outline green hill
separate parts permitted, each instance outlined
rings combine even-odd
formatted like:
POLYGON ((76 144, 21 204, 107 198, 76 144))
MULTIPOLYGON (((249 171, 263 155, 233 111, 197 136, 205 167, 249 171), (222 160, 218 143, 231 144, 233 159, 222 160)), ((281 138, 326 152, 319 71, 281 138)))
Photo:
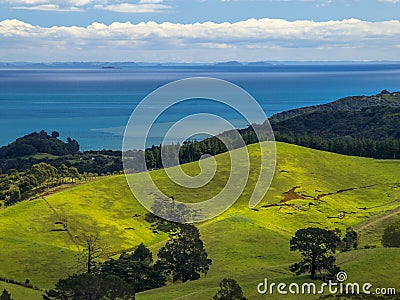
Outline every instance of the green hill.
MULTIPOLYGON (((198 281, 172 285, 138 294, 136 299, 210 299, 217 289, 219 281, 225 277, 234 277, 243 288, 248 299, 265 299, 266 296, 257 295, 256 286, 266 277, 275 282, 307 282, 307 276, 296 277, 288 270, 288 266, 299 258, 298 254, 289 251, 289 240, 297 229, 313 226, 344 229, 349 226, 354 226, 361 236, 361 249, 366 245, 377 245, 377 249, 365 249, 338 254, 338 261, 351 280, 367 281, 377 286, 400 288, 398 283, 400 278, 400 249, 385 249, 380 246, 380 235, 386 222, 398 217, 400 202, 400 161, 378 160, 345 156, 282 143, 277 143, 277 169, 271 187, 257 209, 248 209, 248 200, 255 183, 257 171, 256 163, 259 151, 258 144, 247 146, 252 160, 250 179, 243 193, 235 205, 223 214, 212 220, 198 224, 207 250, 213 261, 209 274, 198 281)), ((112 176, 69 189, 42 199, 24 202, 0 210, 0 276, 24 282, 28 277, 31 283, 41 288, 50 288, 60 278, 79 270, 77 256, 84 233, 98 233, 102 243, 108 247, 111 254, 127 250, 143 242, 155 252, 161 247, 167 238, 166 234, 154 232, 145 218, 146 211, 133 197, 128 187, 124 176, 112 176)), ((179 201, 203 201, 219 191, 229 175, 229 153, 216 156, 218 168, 215 178, 203 188, 192 190, 179 187, 165 176, 165 170, 152 171, 152 175, 160 188, 179 201)), ((182 169, 195 176, 199 169, 198 162, 182 165, 182 169)), ((25 288, 14 286, 17 291, 13 299, 20 300, 25 288)), ((134 174, 129 180, 141 181, 141 174, 134 174)), ((36 299, 31 295, 24 299, 36 299)))
POLYGON ((273 115, 269 119, 275 135, 276 140, 321 150, 347 155, 377 158, 396 159, 400 157, 400 131, 398 125, 400 121, 400 92, 391 93, 385 90, 379 94, 371 96, 353 96, 344 98, 325 104, 290 110, 273 115))
POLYGON ((13 142, 6 146, 0 147, 0 159, 4 159, 15 158, 34 155, 41 153, 44 153, 52 155, 63 155, 74 154, 79 152, 79 144, 75 141, 68 137, 67 144, 58 139, 59 133, 55 131, 50 135, 43 130, 38 133, 34 132, 17 139, 13 142))
POLYGON ((344 110, 332 111, 315 111, 308 114, 298 116, 279 122, 274 125, 274 130, 280 134, 295 133, 298 135, 314 135, 321 136, 327 139, 338 136, 347 136, 355 138, 366 138, 378 140, 387 138, 391 138, 396 140, 400 140, 400 130, 398 126, 400 119, 400 107, 380 106, 378 107, 370 107, 357 111, 348 111, 344 110))
POLYGON ((382 92, 376 95, 368 96, 351 96, 339 99, 330 103, 294 109, 275 114, 276 115, 271 116, 270 121, 273 124, 285 121, 300 116, 318 112, 331 112, 342 111, 355 112, 370 108, 388 107, 395 108, 400 108, 400 92, 395 92, 391 93, 384 89, 382 92))

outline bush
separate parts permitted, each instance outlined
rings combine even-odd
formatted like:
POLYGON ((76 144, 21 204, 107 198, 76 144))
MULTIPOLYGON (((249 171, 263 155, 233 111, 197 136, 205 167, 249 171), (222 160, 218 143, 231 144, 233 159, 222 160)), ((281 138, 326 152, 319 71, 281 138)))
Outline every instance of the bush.
POLYGON ((239 284, 233 279, 224 279, 219 283, 220 289, 217 293, 212 299, 215 300, 248 300, 244 296, 241 288, 239 284))
POLYGON ((386 247, 400 247, 400 220, 397 221, 391 224, 386 228, 382 237, 382 245, 386 247))
POLYGON ((12 300, 11 295, 5 288, 0 296, 0 300, 12 300))

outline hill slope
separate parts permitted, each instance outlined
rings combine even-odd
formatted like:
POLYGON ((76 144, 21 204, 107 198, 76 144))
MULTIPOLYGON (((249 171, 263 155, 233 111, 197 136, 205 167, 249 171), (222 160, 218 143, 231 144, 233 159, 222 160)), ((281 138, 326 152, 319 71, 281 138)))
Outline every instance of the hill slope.
POLYGON ((286 111, 273 115, 270 119, 270 123, 277 123, 294 118, 299 116, 317 112, 351 111, 360 111, 367 108, 376 107, 383 107, 381 106, 396 108, 400 108, 400 92, 395 92, 391 93, 385 90, 380 93, 376 95, 370 96, 351 96, 347 97, 325 104, 300 108, 286 111))
MULTIPOLYGON (((270 189, 256 210, 248 209, 248 200, 256 180, 257 168, 255 163, 259 152, 258 144, 247 146, 253 162, 249 181, 245 190, 235 205, 223 214, 212 220, 198 225, 208 253, 213 260, 213 264, 207 276, 198 281, 168 286, 139 294, 136 299, 209 299, 216 290, 219 282, 223 277, 232 277, 238 280, 249 299, 265 299, 256 292, 257 283, 267 277, 274 281, 291 281, 302 282, 308 279, 304 276, 296 277, 288 271, 288 265, 297 260, 299 255, 289 252, 289 240, 297 229, 312 226, 342 229, 361 223, 360 228, 362 247, 367 243, 379 245, 379 235, 371 234, 371 227, 361 225, 376 221, 400 207, 400 161, 384 161, 346 156, 314 150, 278 142, 277 170, 270 189)), ((112 254, 134 247, 142 241, 155 252, 161 247, 167 237, 164 233, 154 233, 145 219, 146 211, 133 197, 123 176, 112 176, 43 198, 0 209, 0 275, 22 281, 29 278, 32 283, 43 288, 50 288, 58 279, 78 270, 76 255, 80 248, 79 243, 85 233, 99 234, 101 242, 108 245, 112 254)), ((351 279, 366 281, 385 287, 397 287, 400 276, 399 249, 388 249, 378 248, 339 254, 338 260, 351 279), (375 273, 370 274, 371 267, 375 273)), ((229 154, 215 156, 219 166, 215 177, 211 183, 195 191, 179 187, 165 176, 165 170, 152 171, 152 175, 161 189, 178 200, 201 201, 218 192, 229 175, 229 154)), ((181 167, 190 174, 195 175, 198 170, 198 163, 190 163, 181 167)), ((130 179, 140 181, 142 174, 134 174, 130 179)))
POLYGON ((274 125, 274 131, 281 134, 293 132, 298 135, 313 135, 320 136, 327 139, 337 136, 350 136, 354 138, 366 138, 379 140, 389 138, 400 140, 400 130, 398 126, 400 119, 400 107, 380 106, 378 107, 371 107, 360 109, 362 110, 315 111, 308 114, 298 116, 279 122, 274 125))

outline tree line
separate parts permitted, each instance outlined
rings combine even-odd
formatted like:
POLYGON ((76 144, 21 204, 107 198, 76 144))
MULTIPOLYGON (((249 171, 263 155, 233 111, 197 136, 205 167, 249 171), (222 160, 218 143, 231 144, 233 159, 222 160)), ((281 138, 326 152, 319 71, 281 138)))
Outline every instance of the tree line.
POLYGON ((42 162, 34 165, 30 169, 23 171, 19 171, 14 169, 10 170, 5 174, 0 174, 0 200, 2 200, 6 206, 12 205, 16 203, 29 198, 43 191, 44 189, 54 187, 67 182, 74 183, 82 179, 86 180, 97 176, 95 174, 89 173, 80 174, 76 168, 63 165, 58 169, 51 165, 42 162))
MULTIPOLYGON (((360 137, 356 138, 349 136, 336 136, 325 137, 320 135, 312 134, 290 132, 282 133, 279 131, 275 131, 275 140, 319 150, 331 152, 345 155, 367 157, 378 159, 396 159, 400 158, 400 140, 390 138, 373 139, 360 137)), ((227 149, 223 142, 217 137, 211 137, 200 141, 187 141, 182 144, 163 145, 153 146, 145 150, 145 159, 147 169, 156 169, 164 167, 161 156, 163 150, 164 154, 168 160, 168 153, 179 152, 179 164, 197 161, 205 154, 214 155, 225 153, 227 149)), ((259 142, 257 136, 252 127, 245 128, 247 129, 238 130, 246 145, 259 142)))
POLYGON ((80 173, 96 173, 99 175, 121 171, 123 169, 121 157, 123 151, 103 150, 97 151, 86 151, 82 153, 70 154, 61 156, 49 157, 45 155, 41 157, 34 156, 0 159, 0 168, 4 173, 11 169, 24 170, 31 168, 34 164, 38 164, 42 162, 49 164, 59 169, 63 163, 68 167, 76 167, 80 173))
MULTIPOLYGON (((380 114, 368 110, 360 112, 319 112, 307 115, 301 115, 289 120, 272 123, 276 141, 285 142, 315 149, 347 155, 384 159, 400 159, 400 134, 393 124, 398 124, 398 119, 391 109, 385 107, 377 109, 380 114), (337 122, 337 120, 350 122, 349 127, 337 122), (364 121, 352 118, 353 115, 347 116, 348 113, 355 114, 364 121), (335 123, 326 122, 327 118, 335 123), (384 127, 379 127, 379 135, 377 129, 377 125, 384 127)), ((69 167, 76 167, 80 173, 104 174, 123 171, 122 156, 122 151, 107 150, 79 152, 79 145, 75 140, 69 139, 66 144, 57 139, 58 133, 54 131, 50 137, 43 129, 40 133, 34 133, 18 139, 13 143, 0 149, 0 168, 5 172, 11 169, 24 170, 31 168, 35 164, 44 162, 58 168, 63 164, 69 167), (40 158, 32 156, 19 157, 30 151, 14 151, 16 146, 20 147, 35 148, 36 153, 55 153, 64 155, 50 158, 46 157, 40 158)), ((227 146, 221 141, 222 136, 225 140, 234 139, 235 133, 239 133, 245 145, 259 142, 253 126, 263 132, 267 132, 266 124, 250 126, 244 129, 231 130, 216 136, 207 138, 203 140, 188 140, 181 144, 161 145, 154 145, 144 151, 136 150, 130 150, 124 153, 126 167, 131 170, 138 171, 163 168, 162 155, 171 161, 175 152, 179 154, 179 164, 197 161, 204 155, 217 155, 227 151, 227 146), (141 158, 137 161, 145 161, 146 166, 133 163, 134 159, 129 158, 141 158)))
POLYGON ((283 133, 275 132, 275 137, 277 141, 279 141, 306 147, 319 150, 327 151, 340 154, 354 156, 366 157, 378 159, 396 159, 400 158, 400 141, 392 138, 386 138, 377 140, 366 138, 355 138, 348 136, 336 136, 328 138, 322 136, 305 134, 287 133, 283 133))

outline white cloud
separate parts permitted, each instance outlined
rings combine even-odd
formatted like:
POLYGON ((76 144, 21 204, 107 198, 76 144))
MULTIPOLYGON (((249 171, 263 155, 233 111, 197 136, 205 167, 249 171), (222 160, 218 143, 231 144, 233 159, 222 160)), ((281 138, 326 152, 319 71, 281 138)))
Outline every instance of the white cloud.
POLYGON ((400 3, 400 0, 378 0, 378 2, 382 2, 395 3, 400 3))
POLYGON ((103 5, 95 5, 94 8, 97 9, 107 10, 112 11, 124 13, 154 13, 163 12, 173 7, 159 3, 163 1, 151 0, 141 0, 138 4, 126 3, 113 4, 103 5))
POLYGON ((116 0, 5 0, 5 2, 11 4, 14 9, 34 10, 53 11, 82 11, 88 8, 100 9, 125 13, 151 13, 164 12, 167 10, 171 9, 171 6, 163 4, 164 0, 136 0, 136 3, 128 2, 123 2, 116 0))
POLYGON ((41 4, 43 5, 25 6, 17 6, 13 7, 14 9, 25 10, 33 10, 50 11, 69 12, 83 11, 81 8, 73 6, 63 7, 60 6, 55 4, 41 4))
POLYGON ((83 6, 94 2, 96 1, 90 0, 40 0, 7 0, 3 1, 11 4, 16 5, 48 5, 52 4, 56 6, 66 7, 69 6, 83 6))
POLYGON ((221 23, 208 22, 191 24, 143 22, 137 24, 116 22, 109 25, 96 22, 87 27, 69 26, 39 27, 16 20, 5 20, 0 22, 0 38, 5 46, 0 49, 0 60, 6 61, 27 60, 107 60, 160 61, 206 61, 229 60, 341 60, 345 59, 366 60, 398 60, 398 48, 400 44, 400 21, 369 22, 353 19, 338 21, 317 22, 308 20, 292 21, 277 19, 249 19, 249 20, 232 23, 227 22, 221 23))
POLYGON ((148 4, 153 3, 151 4, 157 3, 161 3, 165 1, 163 0, 140 0, 139 3, 140 4, 148 4))
POLYGON ((47 4, 51 4, 63 6, 81 6, 89 4, 94 2, 96 1, 90 0, 52 0, 54 1, 46 0, 4 0, 3 2, 9 3, 15 5, 32 5, 47 4))
POLYGON ((52 0, 54 1, 48 0, 7 0, 3 2, 11 4, 13 9, 31 10, 54 11, 83 11, 82 7, 90 4, 97 0, 52 0))
POLYGON ((16 4, 31 5, 36 5, 41 4, 49 2, 45 0, 6 0, 2 2, 4 2, 12 4, 16 4))
MULTIPOLYGON (((246 2, 244 1, 251 2, 306 2, 325 3, 330 3, 334 1, 335 0, 220 0, 220 2, 240 2, 238 1, 246 2)), ((399 1, 397 0, 386 0, 387 1, 399 1)), ((200 0, 203 1, 208 1, 206 0, 200 0)), ((384 0, 382 0, 382 1, 386 1, 384 0)))

